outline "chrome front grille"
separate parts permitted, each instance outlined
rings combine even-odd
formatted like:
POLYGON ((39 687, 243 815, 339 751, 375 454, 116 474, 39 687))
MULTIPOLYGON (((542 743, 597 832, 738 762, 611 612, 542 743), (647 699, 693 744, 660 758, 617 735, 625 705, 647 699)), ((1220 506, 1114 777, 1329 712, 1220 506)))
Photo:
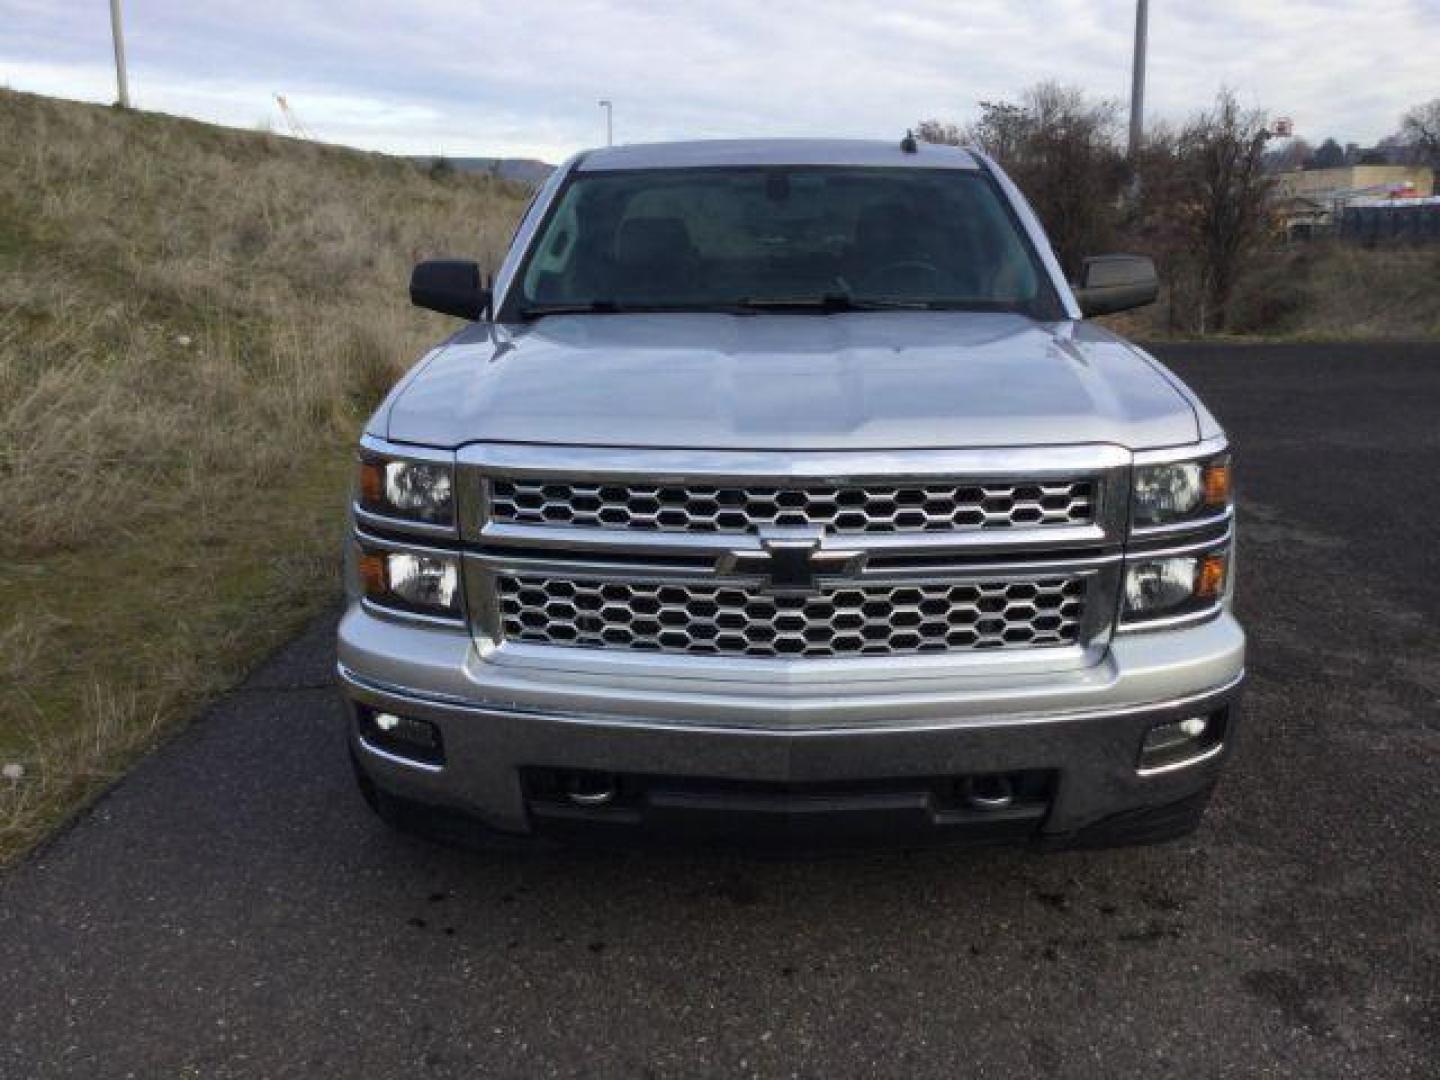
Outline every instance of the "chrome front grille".
POLYGON ((706 534, 744 534, 760 526, 815 527, 836 534, 899 534, 1085 525, 1096 520, 1095 483, 1088 479, 1025 482, 941 483, 775 486, 700 484, 655 484, 583 482, 573 480, 500 478, 490 483, 489 520, 502 524, 706 534))
POLYGON ((693 582, 655 583, 590 580, 573 577, 500 574, 494 579, 505 638, 538 644, 729 657, 786 657, 831 658, 1033 648, 1072 645, 1078 640, 1086 605, 1085 579, 1079 576, 1058 576, 1019 580, 976 580, 942 584, 882 585, 829 588, 807 595, 773 595, 745 587, 693 582))
POLYGON ((786 661, 787 686, 817 685, 854 678, 927 678, 950 672, 1035 672, 1086 667, 1102 658, 1114 624, 1128 508, 1129 452, 1112 446, 882 451, 755 451, 548 447, 476 443, 457 453, 467 607, 483 655, 493 662, 579 671, 698 678, 762 678, 766 662, 786 661))

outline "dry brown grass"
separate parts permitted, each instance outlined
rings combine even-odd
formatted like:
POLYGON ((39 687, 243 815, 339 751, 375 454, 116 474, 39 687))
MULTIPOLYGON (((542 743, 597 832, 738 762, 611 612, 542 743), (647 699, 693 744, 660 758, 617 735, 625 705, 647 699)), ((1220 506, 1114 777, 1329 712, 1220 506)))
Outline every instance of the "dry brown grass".
MULTIPOLYGON (((1366 248, 1355 244, 1317 241, 1263 254, 1256 258, 1236 292, 1227 336, 1271 340, 1429 340, 1440 338, 1440 292, 1434 284, 1440 273, 1440 246, 1366 248)), ((1159 304, 1105 320, 1124 335, 1153 340, 1171 336, 1190 337, 1186 317, 1171 318, 1164 294, 1159 304)))
POLYGON ((1351 244, 1317 242, 1261 258, 1247 280, 1248 287, 1237 303, 1234 316, 1237 333, 1280 334, 1320 339, 1408 340, 1440 337, 1440 293, 1435 284, 1440 272, 1440 246, 1369 248, 1351 244))
POLYGON ((19 851, 185 713, 332 596, 348 444, 385 387, 452 324, 409 308, 403 295, 410 266, 419 257, 450 252, 496 265, 525 196, 513 187, 462 174, 438 180, 408 162, 148 114, 129 113, 0 91, 0 540, 0 765, 22 765, 22 780, 0 779, 0 860, 19 851))

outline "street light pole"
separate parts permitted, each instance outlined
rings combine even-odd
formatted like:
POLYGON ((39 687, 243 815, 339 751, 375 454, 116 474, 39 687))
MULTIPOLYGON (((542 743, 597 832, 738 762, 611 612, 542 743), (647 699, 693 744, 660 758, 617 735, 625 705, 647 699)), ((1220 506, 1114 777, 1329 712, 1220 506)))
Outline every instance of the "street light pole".
POLYGON ((601 99, 598 103, 600 107, 604 108, 606 112, 606 146, 613 146, 613 105, 611 100, 607 99, 601 99))
POLYGON ((1143 135, 1143 119, 1145 72, 1148 28, 1148 0, 1137 0, 1129 125, 1128 153, 1132 161, 1138 156, 1143 135))
POLYGON ((121 0, 110 0, 110 8, 118 93, 118 104, 123 108, 129 108, 130 104, 121 13, 121 0))

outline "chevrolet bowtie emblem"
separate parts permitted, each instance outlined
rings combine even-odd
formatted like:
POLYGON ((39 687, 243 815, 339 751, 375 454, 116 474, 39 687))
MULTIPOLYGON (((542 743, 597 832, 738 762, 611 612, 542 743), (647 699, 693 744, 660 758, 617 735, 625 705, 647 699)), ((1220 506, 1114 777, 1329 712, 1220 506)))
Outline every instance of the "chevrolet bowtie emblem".
POLYGON ((725 553, 716 567, 720 574, 764 577, 761 591, 773 595, 806 595, 818 592, 820 577, 856 576, 863 567, 866 557, 864 552, 823 549, 823 533, 817 530, 770 527, 759 530, 760 550, 741 550, 725 553))

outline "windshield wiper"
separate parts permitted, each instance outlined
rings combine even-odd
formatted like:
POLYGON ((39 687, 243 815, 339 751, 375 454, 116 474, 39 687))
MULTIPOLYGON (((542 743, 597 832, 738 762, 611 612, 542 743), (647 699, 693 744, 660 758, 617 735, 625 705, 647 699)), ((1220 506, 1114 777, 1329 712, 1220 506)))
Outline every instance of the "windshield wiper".
POLYGON ((517 314, 521 320, 529 320, 549 315, 588 313, 614 313, 625 309, 612 300, 595 300, 576 303, 572 302, 528 305, 520 308, 517 314))
POLYGON ((752 309, 775 310, 816 310, 837 312, 887 310, 925 310, 930 307, 929 302, 878 298, 874 299, 858 298, 844 292, 828 292, 812 296, 788 297, 745 297, 736 302, 737 307, 752 309))
POLYGON ((687 312, 724 312, 739 313, 766 310, 809 310, 827 312, 894 310, 926 310, 932 306, 930 302, 893 299, 873 299, 857 298, 847 293, 831 292, 810 296, 788 297, 744 297, 734 302, 702 302, 679 304, 620 303, 606 299, 588 301, 533 304, 521 307, 517 313, 520 320, 528 321, 550 315, 604 313, 687 312))

